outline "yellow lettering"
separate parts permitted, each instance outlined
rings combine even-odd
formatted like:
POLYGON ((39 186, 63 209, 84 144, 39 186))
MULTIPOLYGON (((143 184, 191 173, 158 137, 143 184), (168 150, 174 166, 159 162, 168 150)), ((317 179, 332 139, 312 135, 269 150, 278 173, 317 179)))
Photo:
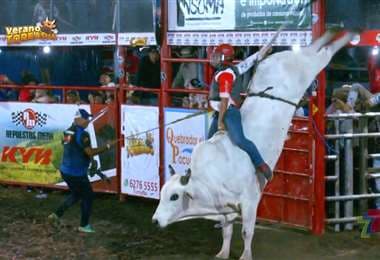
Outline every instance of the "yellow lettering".
POLYGON ((21 41, 26 41, 28 36, 28 34, 26 33, 21 33, 20 36, 21 41))
POLYGON ((7 35, 12 34, 12 27, 5 27, 6 33, 7 35))
POLYGON ((11 35, 6 35, 7 41, 9 43, 11 43, 13 39, 13 35, 9 34, 11 35))
POLYGON ((39 32, 41 31, 41 27, 37 26, 35 28, 34 26, 34 31, 39 32))
POLYGON ((19 34, 15 34, 13 37, 15 42, 19 42, 20 40, 20 35, 19 34))
POLYGON ((32 32, 28 32, 27 35, 27 40, 33 40, 34 38, 34 32, 30 31, 32 32))

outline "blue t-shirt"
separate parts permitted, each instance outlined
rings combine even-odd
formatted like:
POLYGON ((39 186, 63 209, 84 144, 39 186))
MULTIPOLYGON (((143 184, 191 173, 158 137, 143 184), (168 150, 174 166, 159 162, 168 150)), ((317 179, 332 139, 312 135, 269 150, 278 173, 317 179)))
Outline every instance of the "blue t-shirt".
POLYGON ((63 174, 67 175, 76 176, 86 176, 87 172, 91 159, 85 152, 85 148, 91 147, 90 138, 88 133, 81 126, 73 125, 64 132, 63 147, 64 145, 62 164, 61 162, 60 170, 63 174))

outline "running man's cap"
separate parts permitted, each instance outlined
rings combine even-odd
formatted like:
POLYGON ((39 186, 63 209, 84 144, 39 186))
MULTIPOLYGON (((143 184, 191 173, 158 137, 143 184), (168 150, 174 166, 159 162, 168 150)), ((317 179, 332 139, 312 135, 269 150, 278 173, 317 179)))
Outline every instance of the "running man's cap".
POLYGON ((82 118, 87 120, 91 120, 92 116, 92 115, 88 113, 85 109, 80 109, 76 112, 75 117, 78 118, 82 118))

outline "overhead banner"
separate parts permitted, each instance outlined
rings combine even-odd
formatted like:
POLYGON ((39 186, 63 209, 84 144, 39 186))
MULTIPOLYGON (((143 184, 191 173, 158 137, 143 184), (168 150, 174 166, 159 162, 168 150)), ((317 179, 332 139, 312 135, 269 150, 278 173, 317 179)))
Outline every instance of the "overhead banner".
POLYGON ((159 124, 159 112, 157 107, 133 106, 123 105, 121 109, 122 117, 122 133, 124 136, 124 147, 122 148, 121 157, 122 168, 121 173, 121 192, 130 195, 156 199, 159 199, 160 184, 159 171, 160 158, 159 139, 159 130, 157 129, 159 124), (150 131, 150 129, 156 129, 150 131))
POLYGON ((147 44, 155 44, 155 2, 152 0, 119 0, 120 6, 115 5, 116 1, 110 0, 27 0, 0 0, 0 46, 43 46, 47 45, 60 46, 102 45, 116 45, 116 32, 119 25, 120 45, 134 45, 135 39, 145 39, 147 44), (120 24, 117 23, 117 13, 120 13, 120 24))
POLYGON ((207 135, 207 113, 202 114, 171 124, 170 123, 184 118, 200 111, 197 110, 166 108, 164 112, 165 114, 165 155, 165 182, 170 177, 169 164, 173 167, 178 174, 185 174, 186 170, 190 168, 191 156, 195 146, 206 139, 207 135))
POLYGON ((379 17, 380 7, 380 2, 372 0, 327 0, 326 3, 326 23, 327 27, 342 27, 345 29, 350 29, 365 28, 365 30, 380 30, 380 21, 379 17))
MULTIPOLYGON (((82 108, 91 113, 90 106, 86 105, 81 106, 60 104, 46 104, 10 102, 0 102, 0 127, 0 181, 6 181, 30 184, 42 184, 59 185, 64 184, 60 174, 59 169, 63 153, 63 147, 62 143, 64 131, 71 126, 78 108, 82 108)), ((90 135, 91 143, 91 147, 97 147, 98 138, 93 124, 91 123, 87 129, 90 135)), ((115 162, 106 163, 114 169, 107 168, 108 178, 116 175, 115 162)), ((97 157, 98 163, 102 166, 103 162, 97 157)), ((100 179, 96 176, 90 180, 93 181, 100 179)))
POLYGON ((188 0, 174 0, 169 2, 168 7, 169 31, 221 31, 230 30, 234 31, 261 30, 276 30, 281 25, 286 24, 286 30, 311 30, 311 7, 310 0, 222 0, 214 1, 202 0, 198 1, 188 0))
MULTIPOLYGON (((168 45, 190 46, 214 46, 223 43, 227 43, 236 46, 262 46, 269 42, 272 38, 276 31, 235 32, 229 32, 226 31, 222 32, 169 32, 167 35, 168 41, 168 45)), ((283 31, 278 36, 272 45, 277 46, 288 46, 293 45, 308 46, 312 41, 312 31, 283 31)))

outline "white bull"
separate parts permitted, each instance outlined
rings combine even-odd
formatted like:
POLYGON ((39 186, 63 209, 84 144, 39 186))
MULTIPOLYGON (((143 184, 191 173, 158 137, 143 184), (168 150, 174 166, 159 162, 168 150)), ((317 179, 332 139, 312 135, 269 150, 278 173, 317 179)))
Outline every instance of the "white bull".
MULTIPOLYGON (((191 167, 185 177, 175 173, 163 187, 160 202, 153 217, 153 221, 164 227, 171 223, 193 218, 205 218, 220 222, 223 229, 223 245, 217 257, 227 259, 230 253, 230 245, 233 229, 233 220, 237 217, 242 217, 242 237, 244 241, 244 250, 240 259, 252 259, 251 244, 254 233, 257 209, 262 194, 253 164, 247 154, 232 143, 226 134, 217 134, 212 138, 198 145, 192 154, 191 167)), ((329 62, 334 54, 353 38, 354 33, 349 33, 327 45, 334 37, 334 33, 328 32, 312 44, 298 51, 285 51, 273 54, 260 63, 251 83, 250 92, 256 93, 272 87, 267 93, 284 99, 297 104, 308 87, 317 75, 329 62)), ((290 123, 296 108, 286 102, 253 96, 246 99, 241 109, 244 131, 248 139, 253 140, 267 163, 273 169, 281 153, 290 123)))

